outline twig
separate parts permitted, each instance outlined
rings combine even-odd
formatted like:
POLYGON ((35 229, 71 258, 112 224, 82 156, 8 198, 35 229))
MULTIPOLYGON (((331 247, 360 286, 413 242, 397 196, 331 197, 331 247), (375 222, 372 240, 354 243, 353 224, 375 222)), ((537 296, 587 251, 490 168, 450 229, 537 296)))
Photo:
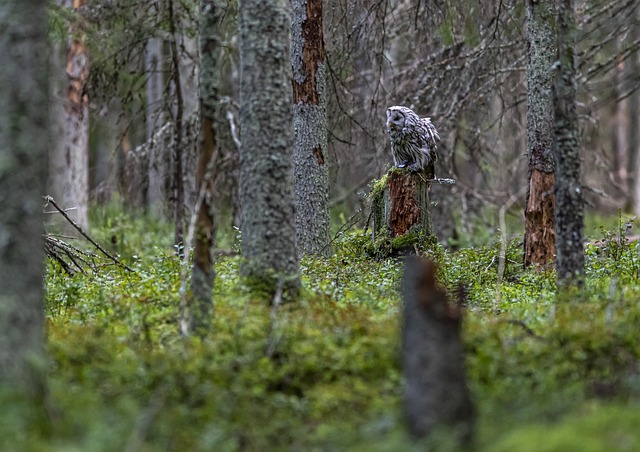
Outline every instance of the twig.
POLYGON ((76 223, 68 216, 64 210, 60 208, 51 196, 48 195, 44 197, 47 204, 51 204, 75 229, 93 245, 108 258, 112 260, 115 263, 121 266, 130 272, 135 273, 135 271, 125 264, 120 261, 115 257, 109 253, 86 233, 81 226, 76 223))

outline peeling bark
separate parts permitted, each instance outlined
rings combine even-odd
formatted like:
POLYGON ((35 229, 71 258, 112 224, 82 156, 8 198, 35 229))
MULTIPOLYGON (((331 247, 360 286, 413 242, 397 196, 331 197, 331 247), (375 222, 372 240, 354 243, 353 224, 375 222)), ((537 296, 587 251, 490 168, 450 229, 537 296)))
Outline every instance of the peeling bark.
MULTIPOLYGON (((64 208, 69 210, 70 217, 84 229, 88 229, 89 161, 88 145, 89 125, 89 104, 85 89, 89 68, 89 58, 82 33, 70 29, 69 34, 75 37, 69 39, 66 50, 66 63, 64 69, 65 79, 55 75, 51 79, 58 82, 54 84, 54 108, 52 108, 52 123, 54 130, 50 156, 49 192, 64 208)), ((59 5, 77 10, 85 4, 87 0, 61 0, 59 5)), ((75 234, 75 230, 69 229, 66 233, 75 234)), ((54 53, 53 59, 58 56, 54 53)), ((54 63, 55 68, 60 66, 54 63)))
POLYGON ((553 151, 554 139, 554 118, 552 86, 553 82, 552 64, 555 59, 555 3, 551 0, 527 0, 527 28, 528 50, 527 85, 527 141, 529 160, 529 182, 525 212, 524 268, 537 264, 542 268, 547 268, 552 264, 555 254, 555 222, 554 218, 555 198, 553 194, 555 178, 555 163, 553 151))
POLYGON ((293 0, 291 49, 294 131, 294 180, 296 237, 298 247, 301 253, 312 253, 329 254, 329 229, 328 169, 324 159, 327 152, 325 73, 324 61, 325 57, 322 26, 323 13, 321 0, 293 0))

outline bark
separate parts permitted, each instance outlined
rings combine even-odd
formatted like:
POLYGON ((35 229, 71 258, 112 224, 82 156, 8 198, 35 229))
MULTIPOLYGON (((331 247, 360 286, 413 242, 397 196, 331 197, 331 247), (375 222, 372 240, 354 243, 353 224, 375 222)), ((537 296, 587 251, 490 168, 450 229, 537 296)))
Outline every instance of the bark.
POLYGON ((446 292, 437 286, 434 263, 410 256, 405 259, 403 286, 404 305, 403 310, 403 372, 406 380, 405 399, 405 411, 410 432, 418 438, 426 437, 437 427, 451 429, 462 442, 468 443, 471 439, 474 411, 467 386, 464 364, 464 349, 461 337, 462 312, 460 307, 448 304, 446 292))
POLYGON ((175 138, 172 156, 171 183, 172 192, 174 199, 174 244, 178 246, 182 245, 184 241, 185 186, 184 183, 183 160, 183 137, 184 103, 180 68, 178 47, 175 39, 177 26, 174 9, 177 8, 174 1, 169 0, 169 24, 170 30, 174 38, 171 42, 172 67, 171 72, 172 81, 175 92, 176 103, 174 107, 174 120, 175 138))
MULTIPOLYGON (((629 126, 627 143, 628 147, 627 158, 628 156, 627 169, 627 185, 630 195, 628 208, 636 215, 640 214, 640 171, 638 155, 640 151, 640 90, 636 89, 629 98, 628 107, 629 116, 628 121, 629 126)), ((634 77, 640 73, 640 52, 638 51, 629 57, 629 65, 627 63, 628 77, 634 77)), ((634 27, 631 38, 634 42, 640 40, 640 27, 634 27)), ((640 5, 635 7, 634 16, 635 21, 640 19, 640 5)))
POLYGON ((190 328, 199 334, 204 334, 209 329, 211 313, 213 306, 212 298, 215 275, 213 253, 215 245, 216 228, 214 198, 215 176, 218 154, 215 127, 216 108, 219 102, 217 71, 218 67, 218 41, 217 37, 220 12, 214 0, 200 0, 200 43, 201 49, 200 96, 201 136, 196 178, 196 185, 199 189, 199 197, 201 201, 198 206, 194 249, 191 291, 190 328))
POLYGON ((40 395, 44 379, 44 337, 43 274, 44 270, 42 197, 45 190, 48 145, 47 46, 46 1, 27 0, 19 2, 4 2, 0 8, 0 101, 0 196, 2 208, 0 218, 0 362, 0 384, 6 384, 15 389, 19 388, 35 395, 40 395))
POLYGON ((580 172, 579 126, 576 105, 576 66, 574 49, 575 41, 575 27, 571 0, 561 0, 559 4, 557 42, 559 68, 554 82, 555 126, 556 180, 555 186, 556 204, 555 214, 556 230, 556 273, 560 285, 582 285, 584 272, 583 227, 583 217, 584 213, 582 189, 580 182, 580 172))
POLYGON ((324 61, 325 57, 323 35, 323 13, 321 0, 293 0, 291 61, 293 73, 292 84, 293 88, 294 156, 295 224, 298 248, 302 254, 327 254, 329 238, 329 213, 327 151, 326 102, 325 83, 326 71, 324 61))
MULTIPOLYGON (((52 77, 54 95, 52 113, 52 124, 54 128, 50 150, 49 194, 67 209, 71 209, 68 213, 73 220, 85 229, 88 228, 89 161, 88 150, 89 119, 88 98, 85 89, 89 68, 88 55, 80 27, 72 27, 77 29, 69 30, 70 36, 66 48, 66 57, 65 78, 60 78, 57 74, 52 77)), ((77 9, 85 4, 86 0, 59 0, 60 6, 77 9)), ((64 232, 75 234, 73 229, 64 232)), ((57 58, 57 54, 53 53, 53 58, 57 58)), ((55 61, 52 67, 58 67, 55 61)))
POLYGON ((555 229, 554 216, 555 198, 553 192, 555 181, 555 161, 553 152, 554 136, 554 117, 552 88, 553 82, 552 66, 555 59, 555 2, 551 0, 527 0, 526 11, 528 50, 527 85, 527 141, 529 161, 528 189, 525 213, 524 266, 538 265, 543 268, 547 268, 553 262, 555 254, 555 229))
POLYGON ((391 239, 391 247, 383 246, 384 249, 376 249, 376 255, 396 254, 428 237, 433 236, 433 229, 431 219, 429 194, 431 185, 423 173, 415 173, 392 169, 387 175, 382 187, 377 184, 372 194, 373 241, 377 248, 391 239), (409 240, 402 240, 403 236, 409 240))
POLYGON ((240 139, 240 197, 242 212, 242 253, 245 259, 242 271, 250 285, 267 293, 275 293, 279 286, 294 293, 299 285, 299 264, 297 255, 294 223, 292 154, 293 136, 291 113, 292 98, 291 91, 291 69, 289 49, 290 37, 290 25, 289 2, 282 0, 261 1, 257 0, 240 0, 239 7, 241 86, 240 91, 240 117, 242 125, 240 139))
POLYGON ((146 140, 149 144, 147 204, 151 213, 158 215, 162 214, 164 205, 166 205, 165 184, 167 172, 166 163, 168 159, 164 154, 166 148, 160 143, 154 142, 154 136, 165 123, 163 93, 162 47, 163 43, 162 39, 153 37, 148 40, 146 47, 145 60, 146 84, 146 140))

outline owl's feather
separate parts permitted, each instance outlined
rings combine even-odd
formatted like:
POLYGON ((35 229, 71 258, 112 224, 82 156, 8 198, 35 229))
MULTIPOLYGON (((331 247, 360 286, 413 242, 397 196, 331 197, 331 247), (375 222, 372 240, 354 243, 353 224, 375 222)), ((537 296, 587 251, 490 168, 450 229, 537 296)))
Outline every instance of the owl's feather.
POLYGON ((437 142, 441 139, 430 118, 421 118, 409 108, 401 106, 392 106, 387 111, 387 129, 391 143, 391 148, 395 166, 400 167, 408 167, 413 170, 419 171, 437 162, 437 142))

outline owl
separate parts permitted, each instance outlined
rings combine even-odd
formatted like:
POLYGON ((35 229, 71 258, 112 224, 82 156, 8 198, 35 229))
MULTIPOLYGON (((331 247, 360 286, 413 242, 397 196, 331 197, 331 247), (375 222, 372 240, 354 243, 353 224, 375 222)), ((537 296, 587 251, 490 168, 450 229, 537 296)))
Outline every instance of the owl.
POLYGON ((391 144, 391 149, 395 166, 401 168, 407 167, 413 171, 420 171, 428 167, 432 167, 437 160, 436 149, 440 136, 429 118, 421 118, 409 108, 402 106, 392 106, 386 112, 387 118, 386 125, 391 144))

